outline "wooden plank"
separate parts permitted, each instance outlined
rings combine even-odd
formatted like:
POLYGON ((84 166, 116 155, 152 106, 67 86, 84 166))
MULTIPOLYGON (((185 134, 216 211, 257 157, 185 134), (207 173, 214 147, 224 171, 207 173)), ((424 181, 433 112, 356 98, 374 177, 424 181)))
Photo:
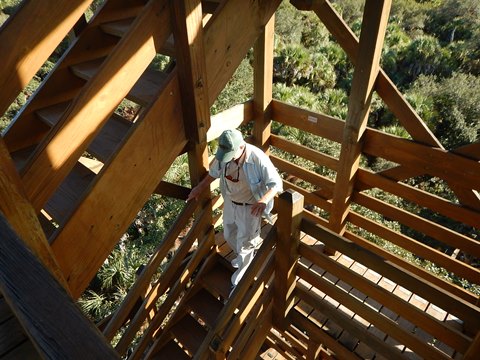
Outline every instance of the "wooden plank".
POLYGON ((239 104, 211 117, 211 126, 208 130, 207 135, 207 143, 219 137, 221 133, 225 130, 235 128, 247 123, 253 119, 253 103, 251 100, 241 104, 239 104))
POLYGON ((325 166, 330 169, 336 171, 338 166, 338 159, 331 156, 323 153, 319 151, 312 149, 300 144, 295 143, 284 138, 273 134, 270 137, 270 145, 276 147, 289 153, 293 155, 299 156, 307 160, 309 160, 320 166, 325 166))
POLYGON ((253 60, 254 76, 254 91, 253 95, 254 113, 253 141, 255 145, 268 153, 268 143, 271 131, 271 112, 273 68, 274 38, 274 28, 275 16, 273 15, 267 23, 254 45, 254 56, 253 60))
POLYGON ((284 171, 288 174, 293 175, 301 179, 309 182, 316 187, 319 195, 327 199, 331 199, 333 192, 334 182, 330 179, 324 176, 318 174, 314 172, 303 168, 290 162, 273 155, 269 155, 272 162, 280 171, 284 171))
POLYGON ((370 196, 360 193, 355 192, 353 196, 353 201, 396 221, 433 238, 441 242, 454 248, 459 248, 470 254, 480 257, 480 248, 479 244, 476 240, 456 232, 438 224, 402 209, 396 207, 370 196))
POLYGON ((69 289, 62 272, 59 267, 31 203, 28 200, 25 193, 19 176, 2 138, 0 136, 0 197, 2 200, 0 203, 0 211, 10 223, 27 247, 37 256, 39 260, 57 279, 66 289, 69 289))
POLYGON ((37 351, 31 342, 27 338, 23 343, 17 346, 11 351, 1 357, 2 360, 16 360, 21 359, 36 360, 40 360, 41 358, 37 351))
MULTIPOLYGON (((309 271, 306 271, 303 267, 299 267, 298 271, 298 275, 310 283, 316 288, 326 293, 334 299, 342 304, 352 311, 371 323, 377 328, 383 331, 399 341, 401 344, 405 344, 415 352, 424 358, 439 359, 449 359, 446 355, 420 339, 409 331, 404 329, 398 325, 395 321, 380 313, 376 310, 358 300, 347 293, 327 280, 309 271)), ((351 332, 351 325, 343 328, 357 338, 359 334, 355 331, 351 332)), ((315 297, 312 292, 309 292, 311 300, 315 297)), ((391 357, 391 351, 387 354, 391 357)), ((318 304, 318 300, 313 303, 318 304)), ((381 348, 377 348, 381 353, 381 348)), ((365 341, 366 339, 358 338, 365 341)), ((333 315, 328 314, 329 317, 333 315)))
POLYGON ((15 15, 11 17, 1 29, 0 34, 0 52, 2 56, 2 71, 0 75, 0 86, 2 93, 0 100, 0 114, 3 114, 19 93, 29 82, 35 74, 87 9, 92 0, 49 0, 41 1, 29 0, 23 2, 15 15))
POLYGON ((291 298, 296 282, 296 269, 298 265, 298 248, 300 241, 300 233, 299 226, 301 218, 301 213, 303 209, 303 195, 290 190, 286 190, 277 198, 275 198, 275 208, 278 213, 277 232, 277 245, 275 253, 275 269, 274 290, 273 313, 273 320, 276 327, 283 330, 287 328, 287 315, 293 305, 291 298))
POLYGON ((155 55, 155 44, 164 42, 170 30, 169 13, 164 7, 166 0, 158 0, 150 3, 132 25, 132 29, 120 42, 115 49, 103 63, 101 69, 82 91, 81 95, 77 97, 59 122, 49 133, 36 150, 30 161, 23 170, 22 179, 28 196, 37 211, 41 208, 73 167, 76 161, 107 120, 115 108, 126 95, 132 86, 144 71, 155 55), (94 97, 104 101, 91 101, 94 97))
POLYGON ((313 205, 319 207, 319 208, 328 212, 330 211, 331 203, 326 199, 322 197, 318 194, 312 193, 292 183, 287 181, 283 181, 283 185, 285 190, 288 188, 300 193, 304 196, 306 205, 313 205))
POLYGON ((346 224, 345 219, 348 214, 350 205, 350 198, 353 188, 362 150, 362 138, 366 128, 374 86, 380 67, 379 63, 392 0, 376 1, 367 0, 365 4, 364 19, 369 21, 362 21, 361 37, 352 82, 352 87, 349 98, 348 112, 344 130, 338 170, 335 183, 331 214, 329 220, 332 228, 342 235, 345 230, 346 224))
POLYGON ((0 289, 5 298, 30 339, 45 358, 82 358, 86 354, 90 354, 94 357, 108 359, 120 359, 115 352, 92 323, 83 315, 75 303, 60 285, 42 265, 34 255, 25 248, 22 242, 9 226, 4 217, 0 215, 0 226, 2 237, 0 244, 0 289))
POLYGON ((480 212, 472 210, 467 207, 452 202, 448 200, 409 185, 397 182, 383 176, 361 168, 358 173, 357 182, 355 186, 358 191, 368 188, 373 188, 375 187, 395 195, 423 207, 427 208, 452 219, 480 229, 480 212))
POLYGON ((165 196, 172 197, 177 199, 186 200, 191 189, 175 184, 164 181, 161 181, 154 191, 154 193, 159 194, 165 196))
MULTIPOLYGON (((112 115, 89 146, 87 150, 95 157, 103 162, 106 162, 114 152, 118 145, 123 139, 132 126, 132 122, 129 121, 116 114, 112 114, 112 115)), ((43 121, 51 127, 55 126, 71 102, 64 102, 45 108, 38 110, 36 113, 40 118, 43 121)))
MULTIPOLYGON (((379 338, 365 331, 362 326, 352 321, 350 317, 344 314, 335 307, 319 298, 314 292, 307 290, 303 285, 298 284, 296 291, 296 295, 301 299, 306 302, 326 316, 351 334, 359 338, 363 342, 376 349, 378 353, 384 354, 388 359, 402 359, 401 354, 394 348, 386 344, 379 338)), ((351 352, 351 357, 356 358, 354 353, 351 352)))
POLYGON ((198 316, 209 328, 213 327, 221 310, 223 306, 223 303, 211 294, 211 293, 204 289, 200 289, 200 291, 191 298, 185 305, 198 316))
POLYGON ((355 243, 366 249, 376 253, 383 258, 388 260, 409 272, 419 277, 424 279, 429 283, 433 284, 458 297, 472 304, 477 304, 479 298, 472 293, 452 283, 440 278, 420 267, 412 264, 404 260, 404 259, 389 252, 369 241, 357 235, 347 231, 345 237, 355 243))
POLYGON ((424 145, 408 140, 385 134, 375 130, 368 129, 365 137, 364 152, 371 155, 383 158, 414 169, 418 169, 418 173, 427 174, 440 177, 450 183, 468 189, 480 189, 480 163, 476 161, 452 152, 424 145))
MULTIPOLYGON (((171 2, 171 10, 174 20, 172 25, 175 42, 175 48, 179 82, 184 115, 183 119, 186 135, 191 144, 188 154, 189 160, 189 167, 192 187, 200 182, 208 172, 209 162, 206 135, 210 125, 210 114, 208 94, 208 83, 205 57, 202 16, 202 5, 200 0, 183 0, 171 2)), ((207 200, 210 194, 206 192, 203 196, 203 201, 207 200)))
POLYGON ((205 47, 206 63, 209 65, 207 70, 209 105, 213 104, 218 95, 230 79, 257 37, 262 32, 265 25, 270 19, 280 3, 280 0, 264 0, 246 3, 242 0, 231 0, 220 3, 219 7, 205 27, 204 45, 205 47))
POLYGON ((191 315, 186 314, 180 321, 171 328, 171 331, 176 339, 184 346, 191 355, 195 354, 200 346, 204 337, 206 336, 207 332, 197 321, 190 316, 191 315))
POLYGON ((348 216, 347 220, 353 224, 362 228, 380 237, 409 251, 418 256, 428 260, 438 265, 443 267, 457 275, 466 279, 474 283, 478 282, 480 277, 480 271, 475 268, 448 255, 402 234, 396 232, 384 226, 362 216, 352 211, 348 216))
POLYGON ((72 170, 46 204, 44 208, 45 212, 57 223, 61 226, 68 219, 76 205, 81 198, 88 187, 93 181, 95 177, 95 173, 85 166, 80 162, 77 162, 72 170))
POLYGON ((0 325, 0 356, 3 360, 3 355, 7 354, 7 353, 12 351, 15 347, 19 346, 28 340, 20 324, 17 319, 13 316, 12 316, 0 325))
POLYGON ((345 123, 344 121, 330 116, 314 112, 281 102, 277 100, 272 100, 272 119, 283 124, 294 127, 312 134, 317 135, 338 143, 342 143, 342 134, 344 129, 345 123))
POLYGON ((466 323, 468 322, 472 329, 476 332, 480 327, 480 308, 465 301, 450 293, 445 293, 444 289, 425 280, 409 272, 397 265, 375 253, 352 242, 325 228, 305 220, 302 221, 301 230, 325 243, 325 244, 358 261, 369 264, 369 268, 394 281, 404 287, 426 299, 450 313, 460 318, 466 323))
POLYGON ((421 309, 403 300, 396 296, 392 296, 391 292, 379 286, 354 271, 349 269, 335 261, 330 259, 318 251, 304 244, 300 244, 299 251, 301 255, 307 258, 319 266, 350 284, 367 296, 376 300, 401 316, 424 329, 438 339, 453 347, 462 353, 467 349, 470 343, 471 339, 457 330, 449 327, 449 325, 430 316, 421 309))

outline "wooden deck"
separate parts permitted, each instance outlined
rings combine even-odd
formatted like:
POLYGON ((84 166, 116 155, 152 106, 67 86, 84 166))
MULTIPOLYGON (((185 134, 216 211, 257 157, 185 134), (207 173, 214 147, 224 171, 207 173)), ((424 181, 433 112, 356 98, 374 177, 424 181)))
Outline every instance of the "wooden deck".
MULTIPOLYGON (((339 263, 421 310, 437 319, 462 332, 463 325, 459 319, 435 305, 361 264, 338 252, 332 258, 339 263)), ((414 334, 422 341, 431 345, 440 350, 448 357, 454 359, 461 359, 462 355, 456 353, 454 349, 437 340, 407 320, 399 316, 388 308, 388 304, 382 304, 371 298, 317 266, 306 260, 301 258, 302 265, 320 275, 348 293, 354 296, 384 316, 394 321, 401 327, 414 334)), ((295 305, 295 310, 315 324, 329 335, 331 339, 343 345, 346 349, 362 359, 383 360, 387 359, 337 325, 334 321, 301 300, 295 305)), ((406 359, 423 359, 403 345, 362 318, 334 299, 316 289, 298 277, 299 282, 321 297, 325 301, 333 305, 342 313, 387 344, 396 347, 406 359)), ((296 359, 295 355, 281 347, 264 350, 259 356, 263 359, 296 359)), ((216 238, 217 245, 222 256, 228 260, 233 259, 234 255, 228 244, 224 240, 220 232, 216 238)), ((324 245, 307 234, 301 234, 301 242, 318 249, 323 249, 324 245)), ((292 350, 293 345, 288 338, 275 331, 292 350)), ((270 230, 271 225, 265 223, 262 229, 262 238, 270 230)), ((301 342, 306 339, 297 339, 301 342)))

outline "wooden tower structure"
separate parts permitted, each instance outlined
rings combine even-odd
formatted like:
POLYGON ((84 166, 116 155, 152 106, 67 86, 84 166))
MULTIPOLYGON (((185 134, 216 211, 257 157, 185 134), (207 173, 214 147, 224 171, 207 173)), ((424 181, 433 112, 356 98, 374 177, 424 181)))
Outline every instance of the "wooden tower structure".
POLYGON ((296 359, 336 358, 341 359, 476 359, 480 351, 480 296, 451 281, 439 277, 368 240, 371 234, 408 251, 462 281, 480 285, 478 240, 383 201, 379 193, 388 193, 476 229, 480 228, 480 142, 449 151, 443 148, 381 68, 379 61, 392 0, 366 0, 361 34, 358 39, 327 0, 290 1, 300 11, 314 11, 346 53, 355 67, 346 120, 292 106, 272 99, 272 81, 274 14, 281 0, 107 0, 88 22, 84 15, 93 0, 24 0, 19 9, 0 29, 0 111, 2 115, 61 42, 70 35, 69 48, 1 136, 0 153, 0 359, 105 359, 125 357, 129 359, 252 359, 260 357, 296 359), (286 191, 275 200, 276 223, 265 227, 265 239, 243 280, 229 298, 229 250, 214 230, 220 219, 212 213, 222 202, 206 194, 201 201, 187 203, 117 311, 100 324, 92 324, 74 304, 152 193, 184 199, 189 189, 162 180, 177 156, 188 153, 191 181, 197 184, 208 168, 207 144, 224 129, 253 124, 249 141, 266 150, 273 147, 336 171, 335 181, 274 155, 269 156, 280 171, 312 185, 306 188, 285 178, 286 191), (252 100, 211 117, 210 108, 251 48, 254 55, 254 95, 252 100), (373 92, 381 98, 412 138, 407 140, 366 127, 373 92), (335 158, 271 132, 271 120, 341 144, 340 156, 335 158), (455 251, 446 254, 359 213, 360 206, 444 243, 455 251), (442 179, 451 189, 458 201, 441 198, 408 184, 407 179, 427 174, 442 179), (359 166, 363 155, 386 159, 393 166, 376 174, 359 166), (137 105, 138 112, 129 120, 115 112, 125 98, 137 105), (164 271, 158 269, 188 223, 189 229, 164 271), (150 64, 158 53, 175 59, 161 71, 150 64), (315 209, 329 214, 322 218, 315 209))

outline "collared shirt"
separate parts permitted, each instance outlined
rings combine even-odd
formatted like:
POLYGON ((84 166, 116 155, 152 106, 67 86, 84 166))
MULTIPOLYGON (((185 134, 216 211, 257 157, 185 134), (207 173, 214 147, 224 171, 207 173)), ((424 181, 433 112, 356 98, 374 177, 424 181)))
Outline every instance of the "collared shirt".
MULTIPOLYGON (((277 193, 281 192, 283 188, 282 180, 270 159, 262 150, 248 143, 246 145, 245 160, 242 165, 242 169, 251 192, 256 201, 260 200, 267 191, 271 189, 275 189, 277 193)), ((227 191, 227 180, 225 177, 225 167, 227 163, 221 163, 215 159, 211 165, 209 173, 213 178, 220 178, 220 189, 224 198, 229 198, 227 191)), ((268 215, 271 211, 273 207, 273 198, 267 204, 264 215, 268 215)))

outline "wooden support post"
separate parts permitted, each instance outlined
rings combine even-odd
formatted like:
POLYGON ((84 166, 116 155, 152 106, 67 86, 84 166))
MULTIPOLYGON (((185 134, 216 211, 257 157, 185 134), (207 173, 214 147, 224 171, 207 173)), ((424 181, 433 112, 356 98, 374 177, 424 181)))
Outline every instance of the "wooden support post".
POLYGON ((366 128, 374 86, 380 69, 379 63, 391 4, 391 0, 374 1, 367 0, 362 25, 358 56, 353 77, 347 117, 343 137, 339 167, 337 174, 330 218, 330 228, 342 235, 345 231, 346 219, 349 211, 350 199, 353 190, 355 179, 359 166, 362 148, 363 135, 366 128))
POLYGON ((50 246, 31 203, 27 199, 24 192, 20 177, 9 154, 3 139, 0 136, 0 198, 2 199, 0 203, 0 209, 13 228, 29 249, 36 255, 39 260, 55 277, 60 284, 68 291, 68 286, 60 269, 56 261, 50 246))
POLYGON ((277 227, 277 244, 275 254, 274 304, 273 308, 274 314, 273 318, 276 326, 280 329, 285 329, 288 324, 287 315, 293 304, 293 300, 292 293, 295 287, 296 281, 296 269, 298 258, 298 247, 300 239, 300 232, 299 227, 302 215, 304 201, 304 197, 300 194, 290 189, 283 192, 276 200, 276 208, 278 212, 277 227))
MULTIPOLYGON (((185 132, 191 146, 188 153, 190 174, 192 186, 197 184, 204 178, 208 171, 208 165, 207 132, 210 127, 210 117, 207 76, 207 70, 205 59, 202 16, 203 16, 201 0, 175 0, 170 2, 174 19, 172 25, 176 49, 176 57, 184 121, 185 132)), ((210 194, 205 194, 205 198, 209 198, 210 194)))
POLYGON ((464 355, 464 360, 470 360, 477 359, 477 358, 480 353, 480 333, 479 331, 473 340, 470 346, 464 355))
POLYGON ((268 153, 268 149, 271 125, 271 110, 272 94, 273 72, 274 31, 274 23, 275 17, 273 15, 266 25, 262 33, 258 38, 254 46, 254 92, 253 96, 254 114, 254 126, 253 131, 254 143, 268 153))
POLYGON ((4 217, 0 213, 0 291, 22 326, 25 332, 35 346, 43 359, 80 359, 86 357, 97 359, 120 359, 119 355, 115 352, 93 323, 88 320, 71 298, 53 277, 18 237, 4 217))

